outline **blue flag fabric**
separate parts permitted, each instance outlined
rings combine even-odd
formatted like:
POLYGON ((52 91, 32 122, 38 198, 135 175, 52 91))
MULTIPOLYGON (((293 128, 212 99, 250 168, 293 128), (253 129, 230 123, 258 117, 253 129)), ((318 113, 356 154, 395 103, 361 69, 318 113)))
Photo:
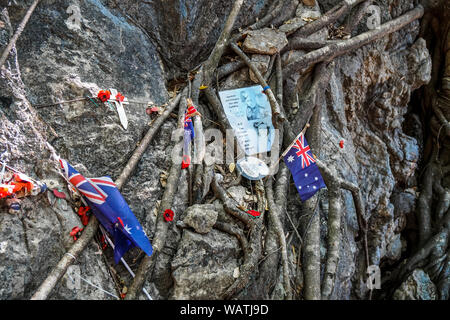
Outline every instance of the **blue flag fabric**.
POLYGON ((194 129, 192 119, 191 117, 186 117, 187 114, 185 114, 184 127, 184 143, 187 144, 193 139, 194 139, 194 129))
POLYGON ((284 161, 291 172, 298 192, 302 201, 305 201, 313 196, 318 191, 326 186, 315 161, 308 144, 303 134, 301 134, 294 142, 290 149, 286 153, 283 157, 284 161))
POLYGON ((123 197, 110 177, 92 178, 86 178, 83 176, 64 160, 60 159, 59 161, 65 175, 71 184, 79 191, 86 201, 99 221, 109 233, 113 236, 115 244, 114 255, 114 259, 116 264, 120 261, 121 257, 131 248, 135 246, 139 247, 150 257, 152 253, 152 247, 142 227, 123 197))

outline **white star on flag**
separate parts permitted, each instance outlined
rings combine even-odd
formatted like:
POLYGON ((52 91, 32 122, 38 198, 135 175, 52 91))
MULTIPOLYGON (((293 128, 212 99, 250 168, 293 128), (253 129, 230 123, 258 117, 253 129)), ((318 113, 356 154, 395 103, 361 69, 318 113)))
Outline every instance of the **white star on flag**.
POLYGON ((287 160, 289 161, 287 162, 293 162, 294 161, 294 157, 291 155, 290 155, 287 160))
POLYGON ((131 234, 131 231, 130 233, 131 229, 127 224, 124 228, 127 233, 131 234))

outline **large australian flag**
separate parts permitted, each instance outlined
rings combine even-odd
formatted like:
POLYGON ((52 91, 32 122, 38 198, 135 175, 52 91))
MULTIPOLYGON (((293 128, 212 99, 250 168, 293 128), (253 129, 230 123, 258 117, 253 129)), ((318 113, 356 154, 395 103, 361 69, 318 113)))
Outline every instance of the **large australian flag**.
POLYGON ((301 200, 305 201, 313 196, 319 189, 327 187, 326 186, 306 140, 302 132, 296 139, 293 144, 283 156, 284 161, 291 172, 295 183, 296 188, 299 193, 301 200))
POLYGON ((110 177, 92 178, 86 178, 77 171, 65 160, 58 159, 65 175, 69 181, 81 194, 88 204, 99 221, 113 237, 115 245, 114 254, 114 259, 116 264, 120 261, 121 257, 131 248, 135 246, 139 247, 150 257, 152 253, 152 247, 141 225, 131 210, 115 184, 110 177))

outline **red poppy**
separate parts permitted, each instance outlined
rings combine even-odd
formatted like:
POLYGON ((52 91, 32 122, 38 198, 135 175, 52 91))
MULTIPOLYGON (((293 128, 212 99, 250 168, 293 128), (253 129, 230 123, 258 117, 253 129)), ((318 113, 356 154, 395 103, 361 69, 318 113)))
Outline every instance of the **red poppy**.
POLYGON ((115 97, 117 101, 122 102, 123 102, 125 97, 119 92, 116 96, 117 97, 115 97))
POLYGON ((77 225, 76 227, 74 227, 70 233, 71 237, 72 235, 75 242, 81 235, 82 230, 83 232, 83 228, 80 229, 77 225))
POLYGON ((340 140, 339 144, 340 148, 343 148, 344 146, 344 140, 340 140))
POLYGON ((103 102, 105 102, 110 99, 110 95, 111 95, 110 91, 106 90, 100 90, 97 96, 99 100, 100 99, 103 102))
POLYGON ((164 213, 164 217, 167 222, 168 222, 172 221, 174 216, 174 212, 170 209, 166 209, 164 213))
POLYGON ((253 210, 248 210, 247 213, 254 217, 256 217, 260 216, 260 212, 253 210))
POLYGON ((80 216, 82 223, 86 227, 89 221, 89 217, 88 212, 90 209, 90 207, 89 206, 83 207, 85 206, 81 206, 78 210, 77 214, 80 216))
POLYGON ((181 168, 184 169, 189 167, 191 160, 189 155, 183 155, 181 168))

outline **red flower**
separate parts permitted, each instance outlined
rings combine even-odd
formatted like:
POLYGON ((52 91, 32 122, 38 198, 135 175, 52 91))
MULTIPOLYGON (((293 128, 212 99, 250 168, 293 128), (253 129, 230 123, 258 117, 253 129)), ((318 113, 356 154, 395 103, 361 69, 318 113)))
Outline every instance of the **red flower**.
POLYGON ((343 148, 344 146, 344 140, 340 140, 339 144, 340 148, 343 148))
POLYGON ((117 97, 115 97, 117 101, 122 102, 123 102, 125 97, 119 92, 116 96, 117 97))
POLYGON ((254 217, 256 217, 260 216, 260 212, 253 210, 248 210, 247 213, 254 217))
POLYGON ((181 168, 184 169, 189 167, 191 160, 190 162, 190 158, 189 155, 183 155, 181 168))
POLYGON ((74 227, 70 233, 71 237, 72 235, 75 242, 81 235, 82 230, 83 232, 83 228, 80 229, 77 225, 76 227, 74 227))
POLYGON ((110 95, 111 95, 110 91, 106 90, 100 90, 97 96, 99 100, 100 99, 103 102, 105 102, 110 99, 110 95))
POLYGON ((88 212, 90 209, 90 207, 89 206, 83 207, 85 206, 81 206, 78 210, 77 214, 79 215, 83 225, 86 227, 89 221, 89 216, 88 212))
POLYGON ((170 209, 166 209, 164 213, 164 217, 167 222, 168 222, 172 221, 174 216, 174 212, 170 209))

